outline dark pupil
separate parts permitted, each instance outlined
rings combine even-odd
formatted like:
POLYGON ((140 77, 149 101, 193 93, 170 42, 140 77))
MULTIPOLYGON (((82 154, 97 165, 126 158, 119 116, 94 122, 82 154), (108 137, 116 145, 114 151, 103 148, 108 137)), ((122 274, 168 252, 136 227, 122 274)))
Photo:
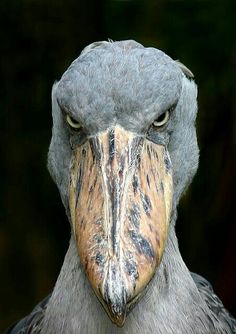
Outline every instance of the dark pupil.
POLYGON ((78 123, 74 118, 70 117, 72 122, 73 123, 77 124, 78 123))
POLYGON ((155 121, 160 122, 161 122, 165 119, 166 113, 167 112, 164 113, 158 117, 159 118, 155 121))

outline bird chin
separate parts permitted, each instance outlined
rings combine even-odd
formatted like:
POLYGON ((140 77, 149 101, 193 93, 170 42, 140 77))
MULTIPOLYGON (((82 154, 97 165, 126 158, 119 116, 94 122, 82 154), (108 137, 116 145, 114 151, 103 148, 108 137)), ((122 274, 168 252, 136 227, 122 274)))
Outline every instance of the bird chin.
POLYGON ((142 295, 160 263, 165 245, 169 224, 172 205, 172 170, 170 158, 165 147, 151 142, 144 138, 117 126, 100 133, 92 137, 83 144, 75 149, 71 163, 69 193, 70 211, 73 230, 80 258, 88 278, 95 292, 112 321, 120 327, 124 324, 127 312, 135 305, 142 295))

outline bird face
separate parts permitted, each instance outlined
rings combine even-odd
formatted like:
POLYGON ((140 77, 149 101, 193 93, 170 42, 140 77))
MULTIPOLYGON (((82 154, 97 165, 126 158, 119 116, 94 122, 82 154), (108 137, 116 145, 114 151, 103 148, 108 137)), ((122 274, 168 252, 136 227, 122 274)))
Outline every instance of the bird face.
POLYGON ((140 44, 130 41, 117 43, 105 43, 88 49, 74 62, 53 89, 54 131, 49 153, 49 168, 53 177, 58 185, 71 222, 74 237, 81 262, 95 293, 112 321, 119 326, 123 325, 128 312, 140 298, 154 275, 164 252, 173 205, 173 188, 176 175, 173 169, 169 149, 171 137, 174 130, 174 122, 182 87, 181 82, 183 75, 180 68, 166 54, 154 49, 145 49, 140 44), (56 146, 61 153, 56 155, 56 146))

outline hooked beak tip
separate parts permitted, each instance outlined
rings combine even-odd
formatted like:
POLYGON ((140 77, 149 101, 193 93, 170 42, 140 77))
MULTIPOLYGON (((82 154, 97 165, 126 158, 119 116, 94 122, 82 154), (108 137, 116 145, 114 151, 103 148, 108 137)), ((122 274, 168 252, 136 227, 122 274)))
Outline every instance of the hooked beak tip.
POLYGON ((111 317, 112 322, 116 324, 118 327, 122 327, 125 321, 126 317, 126 303, 124 304, 113 304, 107 305, 108 309, 110 319, 111 317))
MULTIPOLYGON (((103 287, 103 289, 99 291, 101 293, 99 293, 108 315, 114 324, 115 323, 118 327, 122 327, 125 321, 127 312, 127 298, 128 292, 126 288, 124 287, 124 283, 120 277, 116 277, 113 281, 109 275, 108 278, 106 282, 103 287)), ((113 269, 113 275, 114 273, 114 267, 113 269)))

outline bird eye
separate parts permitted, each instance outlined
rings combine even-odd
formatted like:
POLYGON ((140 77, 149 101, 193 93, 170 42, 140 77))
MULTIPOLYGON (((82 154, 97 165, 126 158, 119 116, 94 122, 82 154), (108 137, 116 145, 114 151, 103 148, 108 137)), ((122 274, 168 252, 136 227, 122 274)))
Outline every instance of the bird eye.
POLYGON ((68 114, 66 115, 66 119, 67 123, 71 126, 70 127, 77 130, 81 128, 81 124, 76 120, 73 118, 68 114))
POLYGON ((170 113, 168 109, 167 111, 159 116, 153 123, 154 126, 158 128, 159 127, 161 127, 166 124, 169 119, 169 118, 170 113))

